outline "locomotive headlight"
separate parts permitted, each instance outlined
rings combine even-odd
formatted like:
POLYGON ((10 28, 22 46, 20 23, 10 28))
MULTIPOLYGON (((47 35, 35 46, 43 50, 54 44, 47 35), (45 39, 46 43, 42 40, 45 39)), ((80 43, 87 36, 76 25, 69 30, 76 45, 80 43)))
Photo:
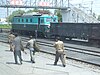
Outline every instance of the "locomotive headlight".
POLYGON ((26 27, 26 25, 24 23, 24 27, 26 27))

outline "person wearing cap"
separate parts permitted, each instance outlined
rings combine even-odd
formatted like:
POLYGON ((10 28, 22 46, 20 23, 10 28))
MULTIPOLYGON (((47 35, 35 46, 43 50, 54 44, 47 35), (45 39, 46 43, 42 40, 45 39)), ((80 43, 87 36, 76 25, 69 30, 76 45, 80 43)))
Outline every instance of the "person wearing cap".
POLYGON ((31 37, 30 35, 29 40, 26 45, 26 49, 27 47, 30 51, 30 59, 32 63, 35 63, 34 54, 35 56, 34 46, 34 42, 37 40, 32 38, 34 37, 32 35, 31 37))
POLYGON ((56 50, 55 60, 54 65, 57 65, 57 63, 59 59, 60 58, 62 62, 63 67, 65 67, 66 66, 64 56, 64 45, 63 41, 60 40, 60 37, 57 37, 56 39, 56 43, 55 41, 54 46, 56 50))

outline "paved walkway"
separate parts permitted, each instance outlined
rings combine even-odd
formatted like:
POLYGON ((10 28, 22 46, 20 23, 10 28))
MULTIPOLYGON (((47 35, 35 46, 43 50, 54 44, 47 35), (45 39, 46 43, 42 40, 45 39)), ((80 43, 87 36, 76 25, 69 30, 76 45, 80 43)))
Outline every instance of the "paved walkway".
POLYGON ((26 54, 22 53, 23 59, 24 60, 22 65, 20 65, 14 64, 13 52, 10 52, 9 50, 9 46, 7 44, 1 43, 0 44, 0 75, 100 75, 100 70, 91 68, 86 66, 86 64, 81 64, 71 60, 67 60, 66 67, 64 67, 61 65, 61 61, 59 61, 57 66, 54 66, 53 64, 54 60, 54 56, 47 54, 43 53, 39 52, 41 53, 36 53, 35 58, 36 63, 32 64, 29 59, 30 59, 29 55, 29 51, 27 50, 26 50, 28 54, 26 54))

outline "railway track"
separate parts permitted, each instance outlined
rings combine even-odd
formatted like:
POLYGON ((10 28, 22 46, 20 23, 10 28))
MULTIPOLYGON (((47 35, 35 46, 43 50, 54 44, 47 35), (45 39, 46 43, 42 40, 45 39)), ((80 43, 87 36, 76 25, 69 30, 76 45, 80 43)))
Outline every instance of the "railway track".
MULTIPOLYGON (((66 44, 65 44, 65 53, 67 54, 67 58, 79 61, 94 65, 99 66, 100 66, 100 53, 99 49, 97 50, 92 50, 92 46, 90 50, 88 47, 86 48, 81 47, 77 47, 78 45, 76 47, 73 45, 74 46, 66 44)), ((41 48, 41 52, 45 52, 46 53, 55 55, 55 48, 54 50, 53 45, 54 41, 47 40, 43 39, 37 39, 37 41, 39 44, 41 48)), ((0 41, 6 43, 7 43, 7 35, 5 34, 1 34, 0 37, 0 41)), ((26 37, 22 37, 24 45, 27 41, 29 39, 26 37)))
MULTIPOLYGON (((73 60, 81 61, 82 62, 88 63, 94 65, 100 66, 100 63, 99 63, 100 61, 95 61, 95 60, 93 61, 93 59, 97 59, 97 60, 100 60, 100 52, 98 51, 89 50, 89 49, 77 48, 77 47, 67 46, 65 45, 65 51, 67 55, 67 58, 69 58, 69 59, 73 59, 73 60)), ((41 42, 41 41, 38 41, 40 43, 40 45, 42 45, 42 46, 53 47, 52 43, 48 43, 48 42, 41 42)), ((52 51, 54 51, 53 49, 51 49, 52 51, 49 51, 49 53, 51 52, 52 55, 52 51)), ((46 52, 46 51, 45 51, 46 52)), ((48 51, 47 51, 48 52, 48 51)))

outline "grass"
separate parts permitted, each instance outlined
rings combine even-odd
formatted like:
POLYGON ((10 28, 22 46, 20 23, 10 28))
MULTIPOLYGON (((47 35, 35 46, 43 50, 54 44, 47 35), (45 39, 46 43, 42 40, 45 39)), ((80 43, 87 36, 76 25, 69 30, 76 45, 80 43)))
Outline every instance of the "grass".
POLYGON ((0 24, 0 28, 5 29, 11 29, 13 27, 11 25, 5 24, 0 24))

